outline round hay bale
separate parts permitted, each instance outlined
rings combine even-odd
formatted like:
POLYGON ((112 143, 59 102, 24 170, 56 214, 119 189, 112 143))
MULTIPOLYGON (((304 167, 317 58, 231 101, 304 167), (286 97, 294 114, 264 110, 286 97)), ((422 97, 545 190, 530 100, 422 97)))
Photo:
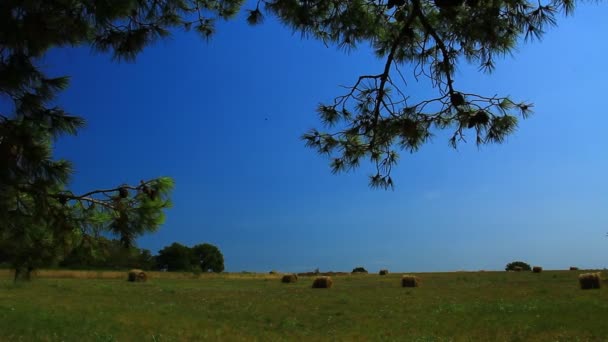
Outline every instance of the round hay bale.
POLYGON ((416 276, 410 275, 403 275, 401 280, 402 286, 403 287, 419 287, 420 285, 420 278, 416 276))
POLYGON ((133 269, 128 272, 128 281, 133 282, 143 282, 147 281, 147 277, 146 273, 142 270, 138 269, 133 269))
POLYGON ((535 273, 541 273, 543 269, 541 268, 543 267, 538 266, 534 266, 532 270, 534 274, 535 273))
POLYGON ((571 271, 576 271, 580 269, 578 267, 574 267, 572 266, 568 269, 571 271))
POLYGON ((379 271, 379 275, 388 275, 389 271, 385 269, 383 269, 379 271))
POLYGON ((601 285, 601 275, 598 271, 597 273, 588 273, 580 274, 578 279, 579 279, 580 288, 583 289, 599 289, 601 285))
POLYGON ((322 277, 317 277, 313 282, 312 288, 331 288, 333 285, 333 283, 332 279, 328 276, 320 276, 322 277))
POLYGON ((297 282, 298 278, 296 274, 287 274, 289 275, 284 275, 281 280, 283 284, 284 283, 293 283, 297 282))

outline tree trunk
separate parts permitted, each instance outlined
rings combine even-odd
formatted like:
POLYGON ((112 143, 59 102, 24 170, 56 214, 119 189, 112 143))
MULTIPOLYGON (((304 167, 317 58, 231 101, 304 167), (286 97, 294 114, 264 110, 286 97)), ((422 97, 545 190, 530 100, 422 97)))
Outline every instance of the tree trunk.
POLYGON ((26 267, 15 267, 14 283, 21 280, 26 281, 30 281, 31 279, 31 275, 34 270, 34 268, 30 266, 26 267))

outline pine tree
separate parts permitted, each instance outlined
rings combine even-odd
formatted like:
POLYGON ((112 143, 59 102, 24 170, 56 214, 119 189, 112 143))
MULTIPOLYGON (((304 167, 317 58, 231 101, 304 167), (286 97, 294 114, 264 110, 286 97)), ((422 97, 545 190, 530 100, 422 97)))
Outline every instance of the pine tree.
MULTIPOLYGON (((362 44, 371 44, 379 58, 384 59, 384 68, 376 73, 358 76, 350 88, 331 103, 320 104, 317 110, 322 122, 333 130, 328 133, 314 129, 303 136, 306 144, 322 154, 330 155, 333 172, 349 171, 368 158, 378 170, 369 177, 373 187, 393 188, 391 173, 402 150, 415 151, 438 130, 451 129, 450 144, 455 148, 470 132, 477 144, 500 143, 516 129, 518 117, 528 117, 533 106, 504 97, 468 93, 456 84, 454 71, 459 63, 477 63, 482 71, 492 72, 496 58, 511 53, 521 40, 539 40, 550 26, 555 25, 558 13, 571 14, 574 8, 574 0, 529 1, 525 0, 258 0, 255 8, 247 10, 249 24, 261 24, 265 13, 275 16, 287 26, 305 36, 350 50, 362 44), (428 78, 438 94, 434 99, 416 99, 404 78, 406 68, 413 79, 428 78)), ((10 259, 19 274, 59 259, 75 246, 104 231, 114 233, 128 246, 137 236, 156 229, 163 221, 163 210, 170 205, 168 195, 173 185, 171 178, 162 178, 79 194, 72 193, 68 187, 73 170, 69 161, 53 159, 53 143, 64 134, 76 134, 85 121, 52 104, 56 95, 68 85, 69 78, 46 75, 39 67, 40 61, 51 48, 85 45, 110 54, 117 60, 133 60, 147 46, 179 29, 193 30, 205 38, 213 36, 216 21, 234 17, 242 7, 244 0, 2 0, 0 6, 0 239, 3 257, 10 259)))
POLYGON ((391 0, 382 1, 360 0, 345 1, 333 0, 261 0, 255 10, 250 11, 248 21, 255 24, 262 21, 263 15, 260 4, 265 4, 264 9, 279 18, 286 25, 308 37, 349 49, 365 44, 372 45, 378 58, 384 59, 384 68, 375 73, 359 76, 346 93, 335 98, 333 102, 320 104, 317 109, 320 119, 332 132, 324 132, 314 129, 302 136, 306 144, 321 154, 331 156, 331 166, 334 172, 346 171, 359 166, 362 161, 369 160, 376 165, 376 172, 369 177, 371 187, 390 188, 394 186, 391 171, 398 161, 400 150, 415 152, 438 130, 451 130, 450 145, 454 148, 470 134, 478 145, 504 142, 506 137, 515 131, 519 117, 524 118, 531 114, 532 104, 515 101, 506 97, 470 93, 458 87, 454 72, 458 63, 476 63, 482 72, 493 72, 496 58, 512 53, 518 43, 540 39, 547 28, 556 25, 556 15, 573 13, 574 0, 529 1, 525 0, 391 0), (437 94, 434 99, 417 99, 412 87, 420 86, 418 79, 428 79, 437 94))
POLYGON ((26 279, 34 268, 53 263, 68 253, 74 246, 85 244, 101 232, 112 232, 126 245, 132 245, 137 236, 157 229, 164 219, 163 209, 170 207, 168 196, 174 181, 165 177, 129 185, 91 191, 84 194, 75 194, 67 188, 73 170, 69 161, 53 159, 53 143, 63 135, 75 133, 84 123, 83 119, 69 114, 52 103, 56 95, 68 85, 68 77, 50 77, 39 69, 39 63, 49 49, 66 46, 89 45, 102 52, 110 52, 115 59, 133 60, 144 47, 159 38, 165 37, 170 29, 178 27, 193 29, 207 37, 213 33, 214 17, 227 18, 235 14, 243 1, 171 1, 107 0, 91 1, 57 0, 22 1, 7 0, 0 2, 0 95, 2 99, 0 110, 0 237, 3 255, 14 266, 16 279, 23 275, 26 279))

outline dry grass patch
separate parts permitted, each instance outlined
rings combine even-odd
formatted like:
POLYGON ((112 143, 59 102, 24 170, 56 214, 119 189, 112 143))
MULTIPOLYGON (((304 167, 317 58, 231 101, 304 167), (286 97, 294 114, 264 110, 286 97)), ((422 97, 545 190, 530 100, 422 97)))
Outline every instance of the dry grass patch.
POLYGON ((601 274, 598 272, 594 273, 590 273, 580 274, 578 280, 579 278, 579 282, 581 289, 599 289, 601 285, 601 274))
POLYGON ((333 285, 333 280, 328 276, 320 276, 322 277, 317 277, 313 282, 312 288, 331 288, 333 285))
POLYGON ((416 276, 410 275, 403 275, 401 281, 402 287, 419 287, 420 285, 420 278, 416 276))

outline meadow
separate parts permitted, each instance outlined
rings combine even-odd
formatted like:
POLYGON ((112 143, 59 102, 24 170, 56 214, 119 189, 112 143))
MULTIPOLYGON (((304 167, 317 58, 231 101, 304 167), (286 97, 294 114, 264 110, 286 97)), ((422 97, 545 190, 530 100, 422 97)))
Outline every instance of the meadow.
POLYGON ((363 341, 368 340, 401 341, 608 341, 608 283, 598 290, 580 290, 576 276, 586 271, 501 272, 417 273, 423 282, 419 288, 402 288, 400 282, 402 273, 333 276, 334 286, 330 289, 311 289, 314 277, 300 277, 295 284, 282 284, 280 275, 258 274, 226 274, 150 273, 146 283, 131 283, 126 281, 126 272, 66 271, 40 271, 31 282, 13 284, 8 271, 0 271, 0 341, 185 341, 208 340, 235 341, 328 340, 363 341))

